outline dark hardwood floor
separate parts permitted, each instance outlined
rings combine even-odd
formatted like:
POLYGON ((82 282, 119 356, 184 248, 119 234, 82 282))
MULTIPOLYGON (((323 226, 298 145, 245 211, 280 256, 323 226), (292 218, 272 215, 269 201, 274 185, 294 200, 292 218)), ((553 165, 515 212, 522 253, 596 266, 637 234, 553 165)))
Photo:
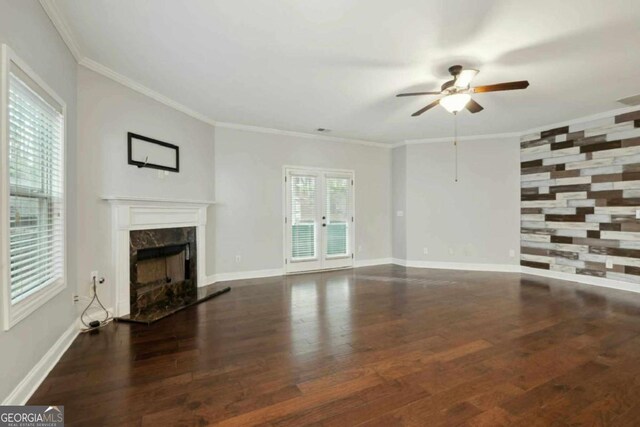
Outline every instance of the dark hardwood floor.
POLYGON ((233 287, 232 292, 151 325, 113 324, 96 335, 81 334, 31 399, 30 404, 64 404, 67 425, 234 425, 421 426, 456 425, 479 426, 591 425, 640 426, 640 295, 519 274, 412 269, 389 265, 324 273, 224 283, 233 287))

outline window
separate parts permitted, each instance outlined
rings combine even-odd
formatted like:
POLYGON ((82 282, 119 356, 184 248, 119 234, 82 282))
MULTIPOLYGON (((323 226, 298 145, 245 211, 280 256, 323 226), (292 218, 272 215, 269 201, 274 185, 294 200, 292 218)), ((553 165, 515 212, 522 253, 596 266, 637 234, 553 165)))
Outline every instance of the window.
POLYGON ((2 206, 4 211, 2 228, 3 264, 7 266, 3 272, 5 329, 10 328, 65 287, 64 196, 64 166, 65 104, 7 47, 3 45, 3 66, 2 119, 5 124, 2 137, 2 206))

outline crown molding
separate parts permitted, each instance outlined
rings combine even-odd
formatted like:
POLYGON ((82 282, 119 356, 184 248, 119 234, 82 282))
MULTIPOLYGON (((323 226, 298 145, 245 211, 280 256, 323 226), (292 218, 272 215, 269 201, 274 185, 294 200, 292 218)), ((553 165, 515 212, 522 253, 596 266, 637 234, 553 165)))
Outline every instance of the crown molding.
MULTIPOLYGON (((219 122, 184 105, 125 76, 102 64, 83 55, 65 18, 58 8, 55 0, 38 0, 79 65, 83 66, 174 109, 212 126, 217 127, 263 133, 291 136, 312 139, 347 143, 391 149, 411 145, 445 142, 451 142, 453 137, 445 137, 410 139, 394 143, 386 143, 355 139, 337 137, 249 125, 224 122, 219 122)), ((458 141, 475 141, 493 139, 520 138, 527 135, 562 126, 568 126, 589 121, 601 119, 624 113, 638 110, 639 106, 630 106, 552 124, 537 127, 520 132, 514 132, 466 136, 458 137, 458 141)))
POLYGON ((345 138, 271 128, 233 123, 219 122, 184 105, 154 90, 149 88, 126 76, 98 62, 83 55, 67 22, 57 6, 55 0, 39 0, 44 10, 79 65, 91 70, 155 100, 165 105, 212 126, 233 129, 262 133, 284 135, 312 139, 355 144, 391 149, 392 145, 378 142, 364 140, 345 138))
POLYGON ((186 106, 127 77, 91 59, 84 57, 78 64, 82 66, 104 76, 133 90, 196 119, 211 125, 216 125, 216 121, 186 106))
MULTIPOLYGON (((521 132, 511 132, 509 133, 483 134, 479 135, 473 135, 457 137, 457 141, 473 141, 494 139, 520 138, 521 132)), ((448 137, 425 138, 419 139, 410 139, 397 143, 393 144, 393 148, 409 145, 415 145, 432 143, 449 142, 453 141, 454 137, 450 136, 448 137)))
POLYGON ((84 58, 68 24, 63 16, 60 12, 56 3, 54 0, 39 0, 42 7, 50 19, 66 45, 76 60, 76 62, 80 62, 84 58))
POLYGON ((347 143, 391 149, 394 145, 390 143, 385 143, 363 140, 329 136, 302 132, 283 130, 272 128, 224 122, 216 122, 216 127, 261 133, 275 134, 280 135, 291 136, 310 139, 347 143))
MULTIPOLYGON (((569 126, 612 117, 617 115, 640 110, 640 106, 630 106, 622 108, 610 110, 603 112, 546 125, 533 128, 521 132, 517 132, 464 136, 456 138, 459 141, 475 141, 493 139, 520 138, 558 127, 569 126)), ((392 148, 397 148, 409 145, 425 144, 432 143, 451 142, 453 139, 452 135, 449 137, 426 138, 420 139, 412 139, 406 140, 392 144, 392 148)))
POLYGON ((210 125, 216 127, 248 131, 262 133, 284 135, 312 139, 347 143, 379 147, 382 148, 391 148, 391 144, 387 144, 364 140, 337 137, 277 129, 257 126, 215 121, 215 120, 204 115, 129 78, 91 59, 84 57, 78 64, 82 66, 106 77, 172 108, 210 125))

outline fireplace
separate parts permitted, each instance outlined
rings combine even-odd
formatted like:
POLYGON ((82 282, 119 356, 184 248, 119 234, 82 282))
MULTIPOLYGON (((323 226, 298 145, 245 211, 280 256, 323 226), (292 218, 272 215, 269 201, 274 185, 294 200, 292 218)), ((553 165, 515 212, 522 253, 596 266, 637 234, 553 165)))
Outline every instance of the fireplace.
MULTIPOLYGON (((158 296, 170 289, 173 294, 176 288, 164 286, 148 287, 147 276, 141 276, 142 282, 138 282, 138 269, 136 265, 138 253, 146 249, 160 248, 168 246, 189 244, 189 268, 185 268, 185 281, 189 280, 190 286, 196 286, 199 294, 205 293, 211 280, 207 276, 205 271, 206 247, 207 209, 216 202, 204 200, 178 200, 142 197, 118 196, 103 196, 103 200, 108 201, 111 206, 111 232, 113 270, 110 274, 114 282, 115 305, 113 309, 116 319, 136 321, 132 308, 138 310, 138 293, 142 298, 142 304, 149 309, 158 296), (141 288, 139 293, 133 288, 141 288)), ((149 319, 145 323, 158 319, 154 317, 149 319)), ((196 302, 201 302, 200 294, 196 302)), ((165 269, 160 265, 161 271, 165 269)))
POLYGON ((197 252, 196 227, 168 228, 130 231, 130 319, 135 320, 152 320, 163 317, 183 307, 191 304, 198 299, 197 284, 197 252))

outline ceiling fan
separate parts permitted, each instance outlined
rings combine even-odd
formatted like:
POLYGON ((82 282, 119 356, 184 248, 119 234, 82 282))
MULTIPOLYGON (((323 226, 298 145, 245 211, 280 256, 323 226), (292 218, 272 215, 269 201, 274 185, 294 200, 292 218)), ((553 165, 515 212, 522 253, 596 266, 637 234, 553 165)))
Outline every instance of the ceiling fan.
POLYGON ((508 82, 482 86, 470 87, 471 82, 479 71, 474 69, 466 69, 459 65, 453 65, 448 70, 454 78, 442 84, 440 92, 419 92, 398 94, 397 97, 428 95, 444 95, 444 96, 412 114, 415 117, 440 104, 448 111, 455 114, 465 108, 472 113, 476 113, 482 111, 483 107, 471 98, 471 94, 478 93, 492 92, 523 89, 529 87, 529 82, 525 80, 521 81, 508 82))

